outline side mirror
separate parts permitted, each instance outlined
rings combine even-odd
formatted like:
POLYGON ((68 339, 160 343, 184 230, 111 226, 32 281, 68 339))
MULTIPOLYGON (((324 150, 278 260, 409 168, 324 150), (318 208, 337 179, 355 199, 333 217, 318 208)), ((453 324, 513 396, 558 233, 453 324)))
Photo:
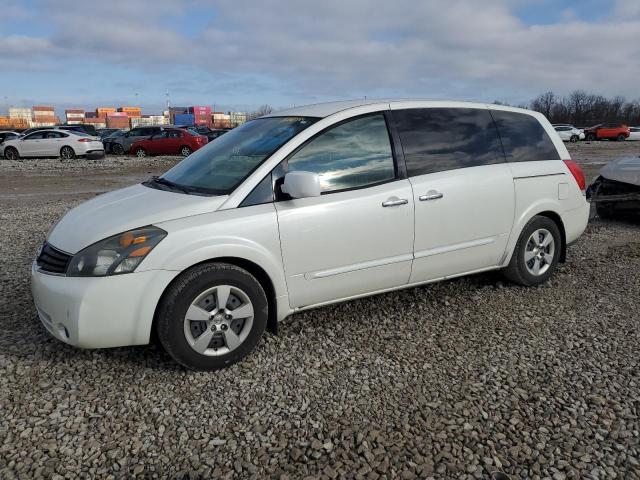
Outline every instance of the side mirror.
POLYGON ((287 194, 294 198, 303 198, 320 196, 321 192, 320 183, 318 174, 305 171, 294 171, 286 174, 281 188, 282 192, 287 194))

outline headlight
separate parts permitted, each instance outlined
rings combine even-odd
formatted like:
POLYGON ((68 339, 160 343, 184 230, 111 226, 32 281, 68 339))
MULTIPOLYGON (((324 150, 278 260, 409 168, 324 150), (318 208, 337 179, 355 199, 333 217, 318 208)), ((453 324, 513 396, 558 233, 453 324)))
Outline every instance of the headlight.
POLYGON ((116 235, 95 243, 74 255, 67 270, 67 276, 106 276, 133 272, 150 251, 167 235, 165 231, 156 227, 144 227, 116 235))

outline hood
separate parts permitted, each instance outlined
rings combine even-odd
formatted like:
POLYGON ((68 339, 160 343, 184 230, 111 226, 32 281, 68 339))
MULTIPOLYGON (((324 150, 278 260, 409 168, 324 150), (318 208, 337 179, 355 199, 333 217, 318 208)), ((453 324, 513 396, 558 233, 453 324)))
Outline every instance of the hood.
POLYGON ((640 186, 640 158, 629 157, 627 158, 622 158, 609 163, 600 170, 600 174, 605 178, 611 180, 635 185, 640 186))
POLYGON ((61 218, 51 231, 47 240, 55 247, 70 254, 74 254, 86 247, 100 240, 125 231, 157 223, 215 211, 224 203, 228 196, 201 196, 170 192, 147 187, 139 184, 98 196, 74 208, 61 218))

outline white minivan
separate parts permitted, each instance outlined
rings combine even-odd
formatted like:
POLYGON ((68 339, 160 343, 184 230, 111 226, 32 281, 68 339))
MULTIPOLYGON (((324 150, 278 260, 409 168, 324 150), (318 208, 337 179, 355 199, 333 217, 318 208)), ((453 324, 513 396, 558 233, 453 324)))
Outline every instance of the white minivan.
POLYGON ((154 334, 173 358, 190 369, 211 370, 230 365, 252 352, 264 331, 295 311, 487 270, 502 269, 509 280, 529 287, 546 281, 565 258, 567 245, 576 240, 588 225, 589 205, 584 196, 585 178, 549 122, 540 113, 495 105, 437 101, 390 101, 371 100, 319 104, 277 112, 242 125, 195 152, 160 177, 95 198, 71 210, 53 227, 32 266, 32 291, 40 319, 52 336, 83 349, 147 344, 154 334))

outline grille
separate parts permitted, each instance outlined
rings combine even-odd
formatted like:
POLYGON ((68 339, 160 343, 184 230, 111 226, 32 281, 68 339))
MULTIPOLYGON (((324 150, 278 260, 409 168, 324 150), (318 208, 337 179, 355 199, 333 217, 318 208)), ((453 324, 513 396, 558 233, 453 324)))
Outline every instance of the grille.
POLYGON ((40 269, 44 271, 59 274, 64 274, 71 259, 71 256, 53 247, 45 241, 41 252, 36 262, 40 269))

